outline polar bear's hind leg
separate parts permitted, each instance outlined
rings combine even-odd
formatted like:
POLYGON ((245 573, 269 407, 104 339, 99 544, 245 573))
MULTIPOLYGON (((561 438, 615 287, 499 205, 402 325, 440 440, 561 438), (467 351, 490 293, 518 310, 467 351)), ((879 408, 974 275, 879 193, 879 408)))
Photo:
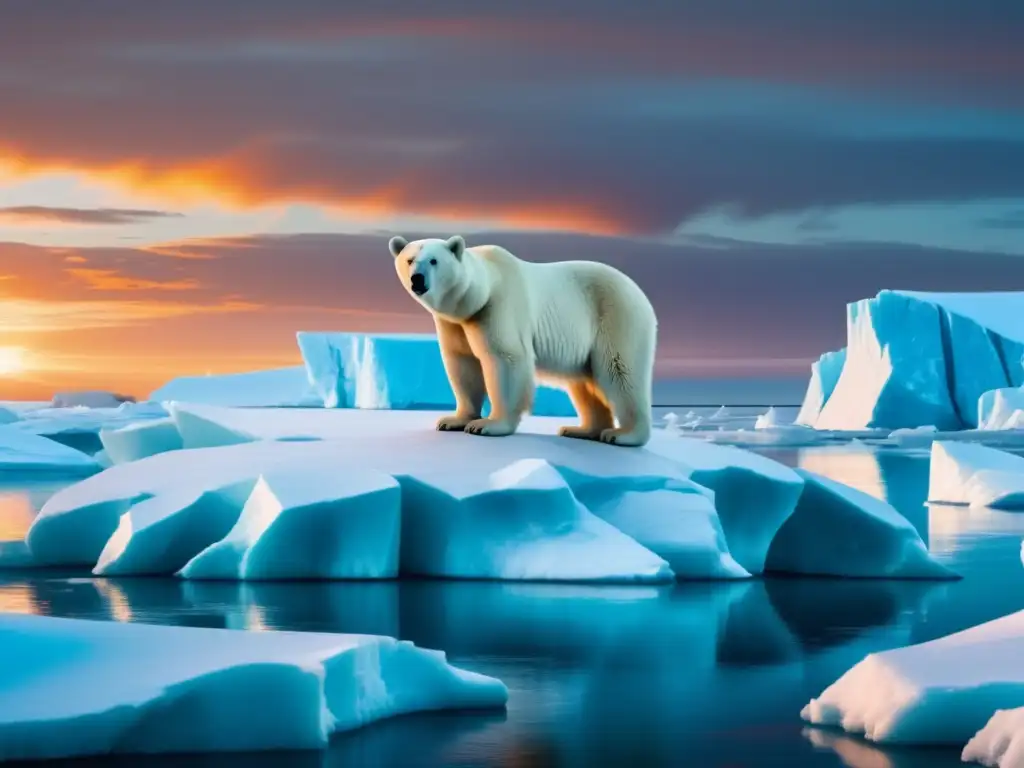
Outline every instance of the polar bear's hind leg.
POLYGON ((560 427, 558 435, 562 436, 581 439, 599 440, 604 431, 614 427, 614 420, 612 412, 595 387, 594 382, 588 379, 581 379, 569 383, 567 387, 568 393, 580 419, 580 425, 560 427))

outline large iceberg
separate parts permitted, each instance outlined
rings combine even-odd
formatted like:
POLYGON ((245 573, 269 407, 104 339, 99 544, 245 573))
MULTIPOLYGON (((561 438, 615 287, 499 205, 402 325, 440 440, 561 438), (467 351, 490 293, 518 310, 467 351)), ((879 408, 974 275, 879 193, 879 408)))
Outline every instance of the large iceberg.
MULTIPOLYGON (((454 409, 455 401, 442 361, 437 337, 429 334, 371 334, 299 332, 297 338, 309 379, 325 407, 338 408, 410 410, 433 410, 454 409)), ((532 412, 536 415, 575 416, 575 410, 567 394, 559 389, 538 385, 532 412)), ((489 410, 489 402, 485 407, 484 416, 489 410)))
POLYGON ((1024 344, 1024 293, 974 293, 952 294, 884 290, 875 297, 848 304, 846 357, 831 396, 818 398, 813 374, 808 396, 805 422, 819 429, 846 430, 911 428, 932 425, 942 431, 978 427, 978 399, 989 390, 1018 386, 1024 382, 1021 360, 1024 344), (817 417, 812 419, 816 399, 825 399, 817 417))
POLYGON ((93 458, 79 451, 49 439, 16 429, 14 424, 0 426, 0 471, 35 472, 57 472, 75 475, 87 475, 100 471, 100 466, 93 458))
POLYGON ((979 444, 957 442, 937 441, 932 444, 929 477, 928 502, 1014 510, 1024 509, 1024 458, 1013 454, 979 444))
POLYGON ((801 408, 794 423, 803 426, 814 426, 821 411, 831 396, 839 379, 846 360, 846 348, 822 354, 818 361, 814 362, 811 367, 811 375, 801 408))
POLYGON ((876 742, 895 744, 932 744, 965 745, 998 710, 1024 707, 1024 669, 1019 660, 1024 657, 1024 610, 934 641, 869 655, 843 675, 803 709, 801 718, 817 725, 842 728, 876 742))
POLYGON ((149 400, 155 402, 166 402, 175 401, 239 407, 257 407, 318 406, 323 403, 309 380, 305 365, 232 374, 181 377, 173 379, 150 394, 149 400))
POLYGON ((800 468, 798 472, 806 483, 797 507, 775 536, 768 553, 765 569, 770 572, 809 575, 898 578, 951 578, 955 575, 933 559, 916 529, 889 504, 863 492, 800 468))
POLYGON ((43 760, 109 754, 232 752, 323 749, 332 733, 352 730, 394 715, 430 710, 504 707, 508 693, 501 681, 452 667, 441 652, 424 650, 388 637, 297 632, 244 632, 222 629, 187 628, 6 614, 0 617, 0 646, 8 662, 0 666, 0 760, 43 760))
MULTIPOLYGON (((663 430, 655 430, 646 448, 626 454, 594 453, 594 443, 576 441, 559 449, 560 453, 604 457, 593 475, 621 479, 617 492, 624 494, 638 482, 624 480, 617 458, 651 462, 653 477, 666 466, 672 467, 670 478, 681 476, 714 492, 715 505, 731 556, 739 566, 751 573, 762 573, 768 547, 777 530, 793 511, 803 487, 803 480, 791 469, 766 457, 730 446, 714 445, 702 440, 683 438, 663 430)), ((422 438, 433 429, 436 413, 389 411, 315 411, 291 412, 183 406, 174 410, 186 447, 235 444, 255 440, 350 440, 355 435, 391 435, 395 442, 422 438)), ((682 511, 703 503, 695 499, 663 494, 623 497, 619 505, 656 503, 662 515, 670 506, 690 524, 685 532, 676 524, 671 531, 663 528, 664 544, 713 540, 715 526, 706 527, 682 511)), ((566 420, 561 418, 527 417, 522 424, 522 434, 554 436, 566 420)), ((514 442, 482 443, 479 451, 505 457, 504 462, 526 457, 514 442)), ((644 493, 660 490, 661 486, 644 486, 644 493)), ((604 504, 601 515, 610 515, 610 504, 604 504)), ((734 572, 732 564, 723 563, 724 570, 734 572)), ((707 550, 713 559, 721 549, 707 550)), ((664 558, 670 550, 658 550, 664 558)), ((560 472, 568 467, 559 463, 560 472)))
MULTIPOLYGON (((100 560, 122 573, 170 573, 211 545, 236 554, 252 545, 254 534, 227 536, 248 501, 264 511, 278 508, 251 498, 260 476, 353 477, 383 472, 401 485, 401 573, 472 578, 610 581, 664 581, 673 578, 737 578, 761 571, 771 538, 795 507, 804 483, 795 472, 768 459, 737 449, 658 433, 645 449, 630 450, 555 436, 564 419, 527 417, 519 434, 499 440, 433 430, 436 413, 399 411, 243 409, 176 405, 173 409, 185 448, 115 466, 50 498, 28 533, 29 548, 39 563, 96 566, 100 560), (201 516, 207 494, 233 488, 225 514, 201 516), (190 518, 211 522, 192 536, 190 518)), ((257 533, 265 552, 282 551, 280 540, 301 541, 306 516, 295 509, 291 525, 274 525, 257 533)), ((198 574, 198 558, 183 575, 198 574)), ((323 578, 322 560, 309 565, 323 578)), ((383 551, 367 539, 367 552, 383 551)))

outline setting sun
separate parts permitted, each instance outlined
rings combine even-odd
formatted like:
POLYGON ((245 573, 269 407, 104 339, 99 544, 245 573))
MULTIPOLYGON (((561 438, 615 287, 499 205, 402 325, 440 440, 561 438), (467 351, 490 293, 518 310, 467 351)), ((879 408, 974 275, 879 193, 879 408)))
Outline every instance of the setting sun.
POLYGON ((20 373, 26 369, 24 349, 17 347, 0 347, 0 376, 8 376, 20 373))

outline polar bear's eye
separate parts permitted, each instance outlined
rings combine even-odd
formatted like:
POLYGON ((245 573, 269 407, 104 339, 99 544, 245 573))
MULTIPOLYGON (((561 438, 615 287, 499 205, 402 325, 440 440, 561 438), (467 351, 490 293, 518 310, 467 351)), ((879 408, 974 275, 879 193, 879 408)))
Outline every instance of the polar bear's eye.
POLYGON ((411 266, 414 263, 415 259, 414 257, 412 258, 407 259, 407 264, 411 266))
POLYGON ((429 264, 435 266, 437 265, 437 259, 435 258, 431 258, 429 264))

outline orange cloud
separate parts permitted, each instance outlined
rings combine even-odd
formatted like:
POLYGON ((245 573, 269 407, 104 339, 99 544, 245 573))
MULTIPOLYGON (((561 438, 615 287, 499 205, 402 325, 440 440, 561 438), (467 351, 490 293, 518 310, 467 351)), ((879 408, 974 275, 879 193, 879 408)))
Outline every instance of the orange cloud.
POLYGON ((132 277, 121 274, 112 269, 70 268, 65 271, 71 275, 86 282, 90 288, 95 290, 118 291, 150 290, 167 291, 185 291, 198 289, 200 285, 197 280, 189 279, 163 281, 132 277))
MULTIPOLYGON (((627 219, 612 212, 612 206, 600 200, 600 190, 591 190, 578 201, 545 200, 533 191, 503 190, 492 200, 484 200, 456 184, 446 186, 438 179, 439 194, 432 194, 433 181, 422 173, 408 175, 370 188, 346 189, 343 173, 337 179, 321 173, 304 173, 287 167, 288 163, 255 141, 232 154, 213 158, 165 162, 130 158, 108 164, 70 158, 27 158, 25 151, 0 145, 0 153, 17 157, 0 170, 12 179, 28 179, 48 174, 89 174, 91 181, 108 184, 129 194, 140 194, 170 206, 185 206, 215 203, 230 210, 242 211, 269 204, 312 203, 325 206, 338 216, 364 220, 387 220, 405 216, 429 217, 456 225, 477 221, 480 228, 576 232, 598 235, 623 235, 635 229, 627 219)), ((177 249, 166 243, 148 250, 184 258, 206 258, 192 249, 198 243, 190 241, 187 248, 177 249)))
POLYGON ((40 299, 9 298, 0 300, 0 326, 8 333, 36 333, 78 331, 85 329, 110 328, 184 316, 248 312, 262 309, 260 304, 235 300, 212 304, 183 303, 154 301, 60 301, 40 299))

